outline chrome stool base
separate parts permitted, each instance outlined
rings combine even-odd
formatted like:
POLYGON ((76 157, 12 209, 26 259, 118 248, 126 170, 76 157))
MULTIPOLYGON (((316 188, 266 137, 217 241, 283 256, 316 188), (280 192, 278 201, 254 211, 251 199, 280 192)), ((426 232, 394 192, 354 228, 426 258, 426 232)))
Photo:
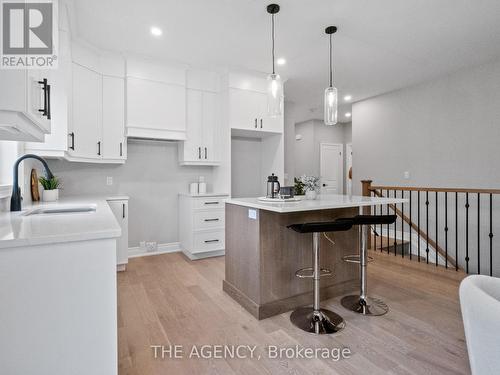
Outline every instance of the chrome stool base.
POLYGON ((338 332, 346 326, 343 318, 337 314, 327 309, 314 310, 313 307, 302 307, 293 311, 290 317, 290 321, 297 327, 307 332, 317 334, 330 334, 338 332))
POLYGON ((388 306, 380 299, 369 297, 365 297, 364 304, 359 295, 349 295, 341 298, 341 304, 347 309, 363 315, 378 316, 386 314, 389 310, 388 306))

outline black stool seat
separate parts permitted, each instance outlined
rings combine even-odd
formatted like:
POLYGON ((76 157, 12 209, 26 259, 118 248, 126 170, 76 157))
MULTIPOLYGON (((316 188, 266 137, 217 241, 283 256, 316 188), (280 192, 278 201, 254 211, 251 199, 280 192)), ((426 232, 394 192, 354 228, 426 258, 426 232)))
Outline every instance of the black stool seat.
POLYGON ((396 221, 397 217, 396 215, 357 215, 352 218, 353 224, 354 225, 371 225, 388 224, 392 224, 396 221))
POLYGON ((313 222, 297 224, 293 224, 286 227, 300 233, 316 233, 325 232, 346 231, 352 228, 355 222, 351 219, 337 219, 339 220, 324 222, 313 222))

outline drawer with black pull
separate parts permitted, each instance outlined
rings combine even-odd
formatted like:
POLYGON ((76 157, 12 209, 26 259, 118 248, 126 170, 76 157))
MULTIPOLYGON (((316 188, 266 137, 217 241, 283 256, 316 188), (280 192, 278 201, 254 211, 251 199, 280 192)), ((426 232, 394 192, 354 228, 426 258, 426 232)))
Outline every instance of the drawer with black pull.
POLYGON ((211 251, 220 250, 225 248, 225 233, 224 229, 220 229, 220 230, 197 232, 194 234, 194 238, 193 249, 192 253, 211 251))
POLYGON ((213 210, 203 211, 195 211, 193 214, 193 224, 194 230, 201 230, 215 228, 224 228, 225 222, 225 213, 224 209, 213 210))

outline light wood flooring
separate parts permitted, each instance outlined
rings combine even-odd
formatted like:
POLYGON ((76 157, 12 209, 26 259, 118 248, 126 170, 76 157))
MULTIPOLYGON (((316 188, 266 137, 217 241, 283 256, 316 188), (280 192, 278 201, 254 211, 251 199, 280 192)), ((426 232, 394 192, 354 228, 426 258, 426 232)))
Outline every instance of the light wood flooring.
POLYGON ((119 375, 180 374, 380 374, 470 374, 458 298, 458 285, 464 274, 401 259, 393 255, 373 254, 375 262, 369 264, 369 294, 381 297, 390 306, 390 313, 381 317, 364 317, 346 310, 339 303, 340 297, 325 301, 321 304, 342 315, 348 324, 344 330, 335 335, 317 336, 300 331, 291 324, 287 313, 259 321, 254 318, 222 291, 222 282, 224 275, 224 256, 192 262, 179 253, 131 259, 125 272, 118 273, 119 375), (208 345, 213 344, 256 345, 260 359, 155 359, 150 345, 183 345, 186 358, 193 345, 208 345), (328 359, 269 359, 267 353, 267 346, 293 347, 297 344, 303 347, 349 348, 352 353, 351 358, 338 361, 328 359))

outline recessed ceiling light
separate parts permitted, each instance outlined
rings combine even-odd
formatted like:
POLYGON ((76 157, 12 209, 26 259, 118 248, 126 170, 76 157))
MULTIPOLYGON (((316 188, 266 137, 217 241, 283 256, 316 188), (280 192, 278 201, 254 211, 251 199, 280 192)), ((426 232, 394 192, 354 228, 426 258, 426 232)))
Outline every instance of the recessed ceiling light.
POLYGON ((351 113, 350 112, 346 112, 348 113, 345 113, 345 117, 350 118, 351 117, 351 113))
POLYGON ((348 95, 344 96, 344 98, 345 101, 349 101, 353 98, 352 97, 351 95, 348 95))
POLYGON ((279 57, 276 61, 277 64, 280 65, 285 65, 286 63, 286 59, 282 57, 280 59, 279 57))
POLYGON ((162 35, 163 32, 162 31, 160 28, 153 26, 152 26, 150 30, 150 31, 153 36, 157 36, 157 37, 162 35))

